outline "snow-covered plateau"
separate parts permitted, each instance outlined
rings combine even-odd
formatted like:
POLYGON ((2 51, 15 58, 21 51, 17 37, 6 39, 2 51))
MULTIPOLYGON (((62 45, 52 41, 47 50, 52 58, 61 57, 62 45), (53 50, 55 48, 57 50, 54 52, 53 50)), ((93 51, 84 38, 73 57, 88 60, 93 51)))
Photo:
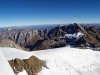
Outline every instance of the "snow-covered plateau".
MULTIPOLYGON (((36 75, 100 75, 100 52, 98 51, 93 51, 90 49, 81 49, 66 47, 54 49, 50 49, 46 50, 36 51, 28 52, 21 50, 13 48, 5 47, 7 48, 0 47, 0 60, 3 62, 0 62, 0 75, 12 75, 12 74, 8 74, 9 73, 10 73, 11 69, 8 70, 8 65, 7 68, 5 64, 9 65, 7 64, 9 63, 3 63, 4 56, 2 60, 2 53, 3 53, 7 61, 8 60, 16 58, 24 59, 28 58, 33 55, 34 55, 43 60, 45 60, 48 68, 44 68, 43 66, 43 69, 36 75), (4 71, 7 73, 7 74, 3 73, 4 71), (1 68, 4 66, 5 68, 1 68), (4 70, 5 71, 1 70, 4 69, 4 70)), ((22 73, 21 71, 18 75, 28 75, 24 69, 22 73)))

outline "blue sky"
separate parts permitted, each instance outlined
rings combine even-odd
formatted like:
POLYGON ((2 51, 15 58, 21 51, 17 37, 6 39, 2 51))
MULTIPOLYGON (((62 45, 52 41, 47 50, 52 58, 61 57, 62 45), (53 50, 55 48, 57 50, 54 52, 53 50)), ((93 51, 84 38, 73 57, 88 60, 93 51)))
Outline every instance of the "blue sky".
POLYGON ((100 0, 0 0, 0 27, 7 26, 24 25, 42 24, 51 24, 72 23, 76 22, 79 23, 100 23, 100 0))

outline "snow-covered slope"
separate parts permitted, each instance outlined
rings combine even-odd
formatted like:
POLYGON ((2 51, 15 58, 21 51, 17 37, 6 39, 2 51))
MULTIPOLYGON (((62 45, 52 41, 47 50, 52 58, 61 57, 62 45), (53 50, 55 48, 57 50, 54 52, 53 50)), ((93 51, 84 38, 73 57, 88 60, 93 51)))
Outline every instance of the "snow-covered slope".
MULTIPOLYGON (((41 59, 45 60, 47 65, 48 69, 47 68, 43 68, 41 72, 38 73, 38 75, 100 75, 100 52, 98 51, 93 51, 89 49, 77 49, 68 47, 64 47, 64 48, 51 49, 39 51, 27 52, 20 50, 12 48, 0 48, 0 49, 4 54, 7 59, 7 60, 17 58, 15 57, 22 59, 28 58, 32 55, 34 55, 41 59)), ((28 74, 22 73, 19 75, 26 75, 28 74)))
POLYGON ((69 34, 65 34, 64 37, 67 38, 77 38, 78 39, 84 35, 82 32, 77 32, 79 33, 69 34))
POLYGON ((15 75, 7 60, 6 61, 5 57, 1 51, 0 52, 0 75, 15 75))

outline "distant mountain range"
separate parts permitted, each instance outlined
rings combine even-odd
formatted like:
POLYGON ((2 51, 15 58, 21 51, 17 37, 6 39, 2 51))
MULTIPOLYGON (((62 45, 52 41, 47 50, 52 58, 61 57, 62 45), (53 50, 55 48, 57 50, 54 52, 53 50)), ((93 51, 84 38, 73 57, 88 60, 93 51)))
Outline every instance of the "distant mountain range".
MULTIPOLYGON (((3 30, 9 29, 7 30, 12 29, 26 29, 39 30, 52 29, 54 27, 61 25, 70 25, 68 24, 45 24, 43 25, 29 25, 17 26, 8 27, 4 27, 0 28, 0 31, 3 30)), ((97 28, 100 28, 100 23, 79 23, 82 25, 89 26, 93 26, 97 28)))
POLYGON ((0 28, 0 31, 5 30, 12 30, 10 29, 15 30, 20 30, 24 29, 35 30, 39 30, 52 29, 54 27, 59 25, 57 24, 48 24, 46 25, 28 25, 20 26, 16 26, 8 27, 0 28))
POLYGON ((20 46, 25 50, 31 51, 36 50, 40 50, 53 48, 57 48, 67 46, 82 48, 91 48, 97 50, 99 50, 100 46, 100 25, 98 24, 79 24, 76 23, 72 24, 62 24, 50 25, 46 25, 30 26, 25 26, 15 27, 1 28, 0 31, 0 38, 3 39, 7 39, 12 41, 16 44, 20 46))
POLYGON ((88 24, 84 24, 82 25, 88 26, 92 26, 96 28, 99 28, 100 30, 100 23, 86 23, 88 24))

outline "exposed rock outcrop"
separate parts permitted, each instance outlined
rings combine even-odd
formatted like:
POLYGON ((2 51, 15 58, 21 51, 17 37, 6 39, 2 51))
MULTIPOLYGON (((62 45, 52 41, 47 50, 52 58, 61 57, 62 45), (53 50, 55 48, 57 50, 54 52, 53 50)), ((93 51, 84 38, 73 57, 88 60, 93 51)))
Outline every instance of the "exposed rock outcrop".
POLYGON ((32 56, 28 59, 24 59, 22 60, 17 58, 15 59, 9 60, 9 62, 15 74, 17 74, 23 71, 23 70, 27 70, 25 71, 29 74, 27 75, 37 75, 35 74, 42 70, 42 67, 47 67, 45 61, 41 60, 38 58, 34 56, 32 56))

